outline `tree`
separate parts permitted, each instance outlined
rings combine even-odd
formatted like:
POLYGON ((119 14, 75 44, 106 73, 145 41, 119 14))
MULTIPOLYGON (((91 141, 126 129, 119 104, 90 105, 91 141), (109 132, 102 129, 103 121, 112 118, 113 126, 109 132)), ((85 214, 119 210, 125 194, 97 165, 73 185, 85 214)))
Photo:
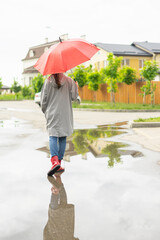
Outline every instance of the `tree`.
POLYGON ((101 70, 102 71, 104 80, 107 84, 108 85, 107 90, 111 95, 111 102, 114 103, 115 103, 115 95, 113 95, 117 92, 118 86, 117 87, 118 75, 118 68, 120 67, 122 59, 122 57, 114 57, 112 53, 111 52, 108 56, 107 60, 109 65, 101 70))
MULTIPOLYGON (((135 69, 132 68, 128 66, 125 66, 121 68, 119 72, 119 79, 120 81, 126 83, 124 84, 130 85, 136 81, 136 73, 135 69)), ((129 102, 129 90, 128 92, 128 104, 129 102)))
POLYGON ((151 94, 151 103, 153 106, 154 100, 154 95, 156 88, 156 84, 152 84, 154 83, 152 81, 154 80, 158 73, 158 65, 156 61, 145 61, 144 66, 141 71, 141 74, 145 80, 151 83, 151 84, 148 83, 148 87, 150 85, 150 91, 149 91, 150 93, 148 94, 151 94))
POLYGON ((22 93, 23 97, 31 97, 32 93, 31 86, 27 86, 25 85, 22 89, 22 93))
POLYGON ((91 65, 88 67, 84 67, 84 65, 79 65, 81 66, 77 66, 74 70, 73 73, 68 74, 69 76, 74 78, 74 80, 78 82, 79 87, 81 87, 81 88, 86 85, 87 85, 87 75, 92 72, 92 65, 91 65))
POLYGON ((38 74, 37 76, 32 79, 32 85, 35 92, 35 93, 40 92, 42 87, 45 80, 46 79, 42 76, 44 75, 38 74))
POLYGON ((98 72, 93 72, 89 74, 88 77, 88 83, 89 81, 88 86, 89 89, 94 91, 94 101, 96 101, 96 96, 95 91, 97 91, 99 89, 101 81, 101 74, 98 72))
POLYGON ((143 104, 147 103, 146 102, 146 96, 150 94, 151 94, 151 82, 149 81, 147 81, 146 84, 145 84, 140 88, 142 92, 142 93, 139 94, 142 96, 143 96, 143 104))
POLYGON ((15 93, 16 99, 18 98, 18 94, 21 90, 21 87, 15 79, 14 82, 11 87, 11 90, 15 93))

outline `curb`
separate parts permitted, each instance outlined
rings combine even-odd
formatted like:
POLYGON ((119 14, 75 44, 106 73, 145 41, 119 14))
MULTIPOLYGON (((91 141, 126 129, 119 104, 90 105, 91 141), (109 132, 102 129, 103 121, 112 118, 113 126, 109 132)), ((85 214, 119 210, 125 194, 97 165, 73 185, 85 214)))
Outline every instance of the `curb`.
POLYGON ((73 108, 73 110, 78 111, 87 111, 102 112, 160 112, 160 108, 158 111, 158 109, 152 110, 142 110, 144 109, 140 110, 139 109, 135 110, 119 109, 97 109, 83 108, 73 108))
POLYGON ((160 127, 160 122, 133 122, 130 124, 130 128, 151 128, 160 127))

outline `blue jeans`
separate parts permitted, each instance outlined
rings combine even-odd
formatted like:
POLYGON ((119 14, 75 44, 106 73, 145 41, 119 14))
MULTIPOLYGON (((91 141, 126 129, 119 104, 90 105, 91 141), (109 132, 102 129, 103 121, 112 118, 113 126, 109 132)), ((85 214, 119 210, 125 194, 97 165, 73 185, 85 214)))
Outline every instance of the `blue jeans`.
POLYGON ((58 137, 50 136, 49 139, 49 145, 50 149, 51 157, 56 156, 58 156, 58 159, 61 160, 62 160, 65 152, 66 144, 66 137, 58 137))

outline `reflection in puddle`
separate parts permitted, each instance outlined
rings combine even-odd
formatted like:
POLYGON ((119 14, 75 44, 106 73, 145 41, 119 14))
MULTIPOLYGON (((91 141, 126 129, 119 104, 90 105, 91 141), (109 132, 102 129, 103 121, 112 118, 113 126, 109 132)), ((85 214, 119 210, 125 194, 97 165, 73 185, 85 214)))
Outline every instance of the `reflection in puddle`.
POLYGON ((43 240, 53 240, 51 239, 58 240, 78 240, 78 238, 75 238, 74 235, 75 216, 75 212, 74 205, 72 204, 68 204, 67 200, 67 196, 65 188, 61 180, 60 176, 58 177, 48 177, 48 179, 52 185, 52 191, 51 198, 49 206, 48 215, 48 220, 43 232, 43 240))
POLYGON ((26 121, 22 121, 18 119, 12 119, 10 120, 0 120, 0 128, 19 128, 24 126, 25 122, 26 121))
MULTIPOLYGON (((106 157, 106 159, 108 167, 112 167, 116 164, 118 163, 122 163, 121 156, 124 155, 130 155, 135 158, 138 157, 142 157, 143 155, 140 151, 130 150, 126 149, 129 145, 119 142, 110 141, 107 139, 121 134, 123 134, 127 132, 120 130, 123 129, 118 126, 113 126, 109 125, 107 126, 108 127, 104 126, 99 127, 95 129, 75 130, 71 137, 68 137, 67 141, 65 154, 64 159, 66 161, 70 161, 70 156, 75 156, 81 154, 83 159, 87 160, 87 153, 91 152, 95 158, 102 158, 106 157)), ((38 149, 36 149, 47 153, 47 157, 50 157, 49 145, 38 149)))
POLYGON ((10 120, 6 120, 2 121, 1 119, 0 123, 0 127, 3 128, 12 128, 19 127, 20 123, 19 121, 15 120, 14 121, 10 120))

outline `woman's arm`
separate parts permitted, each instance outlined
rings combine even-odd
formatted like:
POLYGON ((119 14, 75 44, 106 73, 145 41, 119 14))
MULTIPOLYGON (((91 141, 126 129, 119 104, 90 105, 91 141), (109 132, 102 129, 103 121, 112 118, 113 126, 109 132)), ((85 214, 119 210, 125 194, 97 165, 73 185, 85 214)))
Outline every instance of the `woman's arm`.
POLYGON ((44 114, 45 112, 47 107, 48 95, 48 86, 47 79, 46 79, 41 90, 41 101, 40 99, 41 109, 44 114))
POLYGON ((72 79, 71 85, 72 83, 71 90, 71 97, 72 101, 76 100, 78 96, 78 84, 76 84, 76 83, 72 78, 71 81, 72 79))

